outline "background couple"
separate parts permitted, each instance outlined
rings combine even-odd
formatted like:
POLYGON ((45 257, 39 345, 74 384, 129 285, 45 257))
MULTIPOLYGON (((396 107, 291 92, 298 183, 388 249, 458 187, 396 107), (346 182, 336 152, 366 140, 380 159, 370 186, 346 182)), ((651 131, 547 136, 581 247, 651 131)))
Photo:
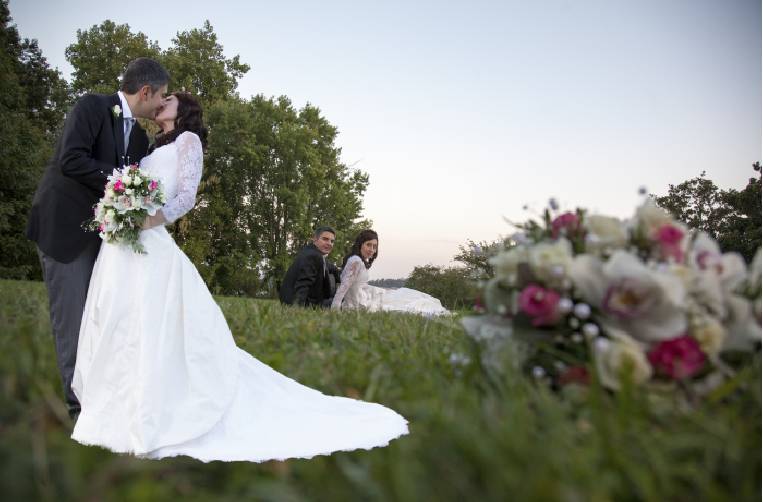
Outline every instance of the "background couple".
POLYGON ((80 442, 150 458, 187 455, 203 460, 240 460, 259 461, 326 454, 336 451, 381 446, 407 432, 407 421, 395 412, 377 404, 326 395, 295 382, 237 348, 222 313, 195 268, 163 226, 193 209, 202 172, 205 132, 202 109, 194 97, 186 93, 166 94, 170 76, 158 62, 143 57, 128 64, 118 93, 108 96, 84 95, 67 116, 56 151, 37 189, 28 223, 28 237, 37 243, 50 301, 51 323, 69 411, 76 421, 72 437, 80 442), (167 204, 144 224, 139 239, 147 254, 137 254, 129 247, 101 242, 97 234, 83 229, 81 224, 92 215, 92 207, 103 196, 107 177, 128 158, 163 186, 167 204), (149 152, 147 135, 134 118, 153 119, 161 130, 149 152))
POLYGON ((333 249, 336 236, 335 231, 330 227, 318 227, 314 233, 312 242, 302 248, 287 271, 280 290, 280 299, 282 303, 303 306, 330 307, 334 310, 363 309, 373 311, 389 311, 408 312, 426 315, 439 315, 449 313, 437 299, 425 293, 407 288, 401 288, 390 290, 368 285, 369 275, 368 271, 378 257, 379 237, 374 230, 362 230, 344 259, 341 271, 326 258, 333 249))

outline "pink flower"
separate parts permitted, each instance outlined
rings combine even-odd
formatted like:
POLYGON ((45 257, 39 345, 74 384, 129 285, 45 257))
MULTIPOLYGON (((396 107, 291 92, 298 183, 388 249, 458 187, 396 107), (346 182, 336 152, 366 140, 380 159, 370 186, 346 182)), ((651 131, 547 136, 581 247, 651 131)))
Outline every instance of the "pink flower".
POLYGON ((648 359, 657 372, 667 376, 673 379, 681 379, 690 377, 702 368, 706 360, 706 356, 702 351, 696 339, 687 335, 658 343, 648 354, 648 359))
POLYGON ((99 232, 104 232, 105 228, 105 226, 102 222, 102 224, 100 224, 98 228, 99 232))
POLYGON ((152 179, 149 185, 149 190, 152 191, 156 190, 156 189, 158 186, 158 182, 152 179))
POLYGON ((121 180, 117 180, 114 185, 113 191, 114 190, 116 192, 120 192, 124 190, 124 185, 121 180))
POLYGON ((560 215, 553 220, 551 224, 552 226, 552 237, 557 238, 561 235, 570 235, 574 233, 579 229, 580 221, 578 216, 575 213, 567 212, 560 215))
POLYGON ((582 366, 573 366, 568 368, 560 374, 558 382, 561 387, 568 384, 573 384, 588 385, 590 382, 590 375, 586 367, 582 366))
POLYGON ((655 231, 654 238, 659 244, 661 253, 664 259, 672 258, 677 262, 683 262, 684 254, 681 245, 685 234, 683 230, 671 224, 664 224, 655 231))
POLYGON ((519 305, 521 310, 532 318, 532 324, 537 327, 553 325, 558 321, 560 314, 557 307, 560 299, 560 294, 553 290, 544 288, 535 284, 530 284, 520 293, 519 300, 519 305))

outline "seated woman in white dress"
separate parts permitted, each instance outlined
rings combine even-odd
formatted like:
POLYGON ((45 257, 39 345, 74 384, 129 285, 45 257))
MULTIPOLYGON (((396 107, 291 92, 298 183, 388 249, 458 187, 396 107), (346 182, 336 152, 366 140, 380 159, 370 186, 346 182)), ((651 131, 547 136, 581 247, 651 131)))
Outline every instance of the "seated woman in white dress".
POLYGON ((362 309, 372 311, 390 311, 407 312, 428 315, 440 315, 449 313, 441 304, 439 300, 425 293, 407 288, 389 290, 373 286, 368 284, 369 275, 368 271, 378 256, 378 234, 372 230, 362 230, 356 239, 350 251, 344 260, 340 285, 334 297, 331 309, 338 310, 362 309))

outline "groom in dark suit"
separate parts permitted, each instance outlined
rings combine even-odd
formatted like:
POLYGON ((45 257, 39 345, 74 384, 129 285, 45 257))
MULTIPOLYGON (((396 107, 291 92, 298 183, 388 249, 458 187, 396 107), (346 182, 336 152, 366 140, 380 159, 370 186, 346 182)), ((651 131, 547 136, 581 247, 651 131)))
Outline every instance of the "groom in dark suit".
POLYGON ((329 307, 339 280, 339 271, 336 266, 327 260, 327 256, 332 251, 335 240, 335 231, 330 227, 320 227, 315 230, 313 241, 301 250, 288 270, 281 287, 279 296, 282 303, 306 306, 329 307))
POLYGON ((169 79, 167 71, 156 61, 146 58, 138 58, 129 64, 123 76, 120 91, 112 95, 86 95, 79 99, 67 116, 53 157, 49 163, 35 194, 27 225, 27 237, 36 243, 49 298, 51 323, 55 341, 58 365, 62 377, 69 414, 74 418, 78 417, 80 406, 70 387, 75 365, 80 324, 92 271, 101 243, 98 233, 84 230, 81 225, 93 215, 93 207, 103 195, 107 177, 117 167, 130 163, 138 163, 147 153, 148 137, 135 118, 153 119, 161 109, 169 79))

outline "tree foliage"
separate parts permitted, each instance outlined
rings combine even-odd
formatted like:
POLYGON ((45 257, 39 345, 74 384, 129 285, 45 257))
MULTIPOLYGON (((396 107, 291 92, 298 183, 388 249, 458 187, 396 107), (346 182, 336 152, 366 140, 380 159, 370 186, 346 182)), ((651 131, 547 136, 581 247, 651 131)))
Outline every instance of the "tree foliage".
POLYGON ((460 267, 439 267, 431 265, 414 267, 414 269, 406 280, 405 287, 425 292, 439 299, 446 308, 453 310, 471 308, 474 304, 477 294, 477 283, 466 268, 460 267))
POLYGON ((33 194, 46 162, 52 152, 52 143, 68 103, 68 88, 58 71, 50 68, 38 47, 36 40, 21 39, 16 28, 12 23, 7 0, 0 0, 0 73, 4 76, 0 80, 0 184, 0 277, 22 279, 39 277, 40 269, 34 246, 25 238, 25 225, 33 194))
POLYGON ((105 20, 99 25, 94 25, 88 30, 77 30, 76 36, 77 41, 66 48, 66 58, 74 68, 72 88, 77 96, 88 92, 110 94, 119 89, 120 77, 129 62, 137 57, 148 57, 159 59, 160 49, 156 41, 150 41, 143 32, 132 33, 128 24, 117 25, 112 20, 105 20))
POLYGON ((184 89, 201 98, 203 104, 208 104, 215 101, 235 96, 238 82, 250 69, 249 65, 241 62, 238 54, 229 60, 225 58, 222 45, 218 43, 217 37, 208 19, 201 28, 178 33, 172 41, 173 45, 161 54, 161 61, 172 77, 172 85, 174 89, 184 89))

